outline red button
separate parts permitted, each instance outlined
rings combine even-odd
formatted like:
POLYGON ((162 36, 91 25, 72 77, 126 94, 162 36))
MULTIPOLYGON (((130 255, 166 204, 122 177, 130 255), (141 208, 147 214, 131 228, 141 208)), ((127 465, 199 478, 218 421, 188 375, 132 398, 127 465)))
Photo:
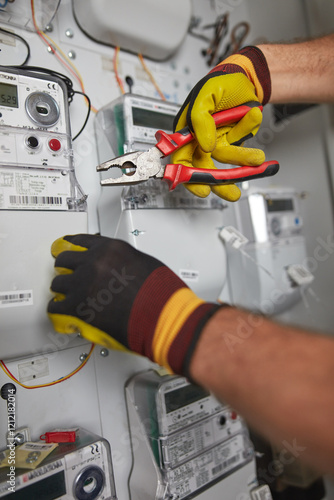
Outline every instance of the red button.
POLYGON ((231 411, 230 416, 230 417, 232 420, 236 420, 238 416, 237 412, 235 411, 231 411))
POLYGON ((50 149, 53 151, 59 151, 61 148, 61 142, 57 139, 51 139, 48 144, 50 149))

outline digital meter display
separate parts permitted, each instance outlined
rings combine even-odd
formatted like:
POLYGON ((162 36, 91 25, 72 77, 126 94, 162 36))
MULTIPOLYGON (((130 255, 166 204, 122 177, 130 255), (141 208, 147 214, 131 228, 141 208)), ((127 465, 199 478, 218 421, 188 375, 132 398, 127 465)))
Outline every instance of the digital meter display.
POLYGON ((277 212, 288 211, 292 211, 294 210, 293 201, 292 199, 282 198, 284 199, 273 199, 267 200, 267 206, 268 212, 277 212))
POLYGON ((175 390, 165 393, 165 397, 166 413, 169 413, 173 411, 181 408, 204 398, 210 395, 210 393, 196 386, 192 385, 188 385, 175 390))
POLYGON ((17 86, 12 84, 0 83, 0 105, 8 107, 17 108, 18 108, 18 97, 17 86))
POLYGON ((133 125, 145 127, 150 128, 161 129, 167 131, 173 131, 173 124, 174 116, 164 113, 136 107, 132 107, 132 111, 133 125))

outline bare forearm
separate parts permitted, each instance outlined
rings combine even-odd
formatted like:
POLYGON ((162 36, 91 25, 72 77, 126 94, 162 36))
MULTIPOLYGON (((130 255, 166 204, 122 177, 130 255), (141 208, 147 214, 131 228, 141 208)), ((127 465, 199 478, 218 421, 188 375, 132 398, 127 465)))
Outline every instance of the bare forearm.
POLYGON ((268 64, 271 76, 272 88, 272 92, 270 102, 274 103, 301 102, 317 103, 334 101, 334 34, 313 40, 299 43, 287 44, 266 44, 258 46, 265 56, 268 64))
POLYGON ((332 429, 334 418, 334 341, 326 337, 281 326, 262 317, 232 308, 223 308, 208 322, 199 341, 190 366, 191 375, 196 382, 216 394, 219 399, 228 403, 242 414, 253 428, 260 432, 272 442, 281 445, 285 442, 297 443, 300 456, 317 468, 334 473, 334 433, 332 429))

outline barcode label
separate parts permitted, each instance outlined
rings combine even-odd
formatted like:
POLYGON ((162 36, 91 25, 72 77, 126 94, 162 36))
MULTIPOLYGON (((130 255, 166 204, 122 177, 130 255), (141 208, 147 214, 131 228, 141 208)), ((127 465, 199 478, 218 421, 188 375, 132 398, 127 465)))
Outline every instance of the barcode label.
POLYGON ((15 205, 62 205, 62 197, 44 196, 38 196, 18 195, 10 195, 9 198, 10 204, 15 205))
POLYGON ((225 469, 236 462, 238 462, 240 457, 239 454, 236 455, 228 459, 216 466, 217 467, 212 468, 212 474, 214 475, 221 472, 221 471, 225 469))
POLYGON ((48 450, 53 448, 54 446, 54 444, 43 444, 31 442, 26 442, 21 446, 20 450, 29 450, 27 451, 34 450, 48 450))
POLYGON ((0 308, 20 306, 33 305, 33 294, 32 290, 22 290, 18 291, 6 291, 0 292, 0 308))

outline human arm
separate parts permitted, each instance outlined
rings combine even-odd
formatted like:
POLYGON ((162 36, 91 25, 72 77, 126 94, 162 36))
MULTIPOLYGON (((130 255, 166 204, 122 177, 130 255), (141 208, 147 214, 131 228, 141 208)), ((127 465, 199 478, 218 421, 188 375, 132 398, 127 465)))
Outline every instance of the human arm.
MULTIPOLYGON (((252 96, 252 100, 256 100, 263 104, 268 102, 275 103, 303 102, 314 103, 334 101, 334 35, 329 35, 318 39, 290 44, 262 44, 255 47, 247 47, 218 64, 209 74, 197 83, 181 107, 181 112, 176 121, 176 129, 178 130, 187 124, 193 132, 198 144, 195 149, 195 140, 191 146, 183 147, 173 155, 173 162, 201 168, 214 168, 212 158, 222 163, 259 165, 266 158, 261 150, 244 147, 241 141, 256 134, 261 122, 262 117, 251 113, 233 127, 220 129, 216 132, 210 124, 209 115, 216 111, 244 103, 252 96)), ((216 194, 230 201, 236 201, 241 193, 235 185, 211 189, 216 194)), ((201 185, 188 188, 197 196, 206 197, 210 192, 210 186, 201 185)))
POLYGON ((48 312, 55 329, 61 333, 79 333, 92 342, 107 346, 130 350, 147 357, 175 373, 191 377, 194 381, 213 392, 223 401, 230 404, 246 418, 251 425, 272 441, 279 444, 286 440, 292 447, 295 439, 298 447, 307 448, 300 453, 300 459, 309 458, 313 465, 334 473, 334 436, 332 430, 334 415, 334 340, 278 325, 262 317, 227 306, 221 306, 201 300, 166 266, 155 258, 137 251, 125 242, 92 235, 77 235, 61 238, 53 244, 52 251, 59 274, 51 284, 56 297, 49 303, 48 312))
POLYGON ((265 56, 269 69, 271 80, 271 95, 269 103, 321 103, 334 101, 334 33, 317 39, 297 43, 281 44, 261 44, 257 46, 265 56))
POLYGON ((249 424, 272 443, 286 450, 286 455, 293 448, 292 457, 298 458, 323 472, 334 473, 334 434, 332 428, 334 417, 334 340, 328 337, 277 324, 262 316, 257 316, 249 312, 231 307, 219 310, 207 323, 198 342, 190 364, 190 374, 194 381, 214 393, 219 399, 227 402, 244 416, 249 424))

